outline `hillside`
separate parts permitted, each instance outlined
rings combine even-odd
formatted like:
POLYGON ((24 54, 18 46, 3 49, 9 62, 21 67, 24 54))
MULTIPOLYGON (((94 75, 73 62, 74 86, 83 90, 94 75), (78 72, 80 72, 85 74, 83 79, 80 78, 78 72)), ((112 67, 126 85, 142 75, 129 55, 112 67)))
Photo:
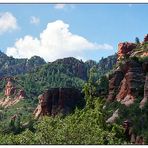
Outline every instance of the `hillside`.
MULTIPOLYGON (((108 72, 112 68, 116 61, 113 59, 111 66, 110 63, 111 58, 105 58, 101 60, 103 64, 101 65, 99 62, 94 65, 90 61, 84 62, 76 59, 72 57, 61 59, 55 61, 50 63, 44 63, 40 57, 35 56, 28 60, 26 59, 16 59, 7 56, 3 53, 1 53, 1 67, 2 73, 1 77, 0 86, 0 104, 2 112, 1 125, 1 129, 7 129, 11 120, 14 116, 19 117, 22 124, 28 121, 32 115, 37 105, 38 101, 38 96, 43 93, 46 89, 57 88, 73 88, 77 89, 81 92, 82 89, 89 76, 89 70, 93 67, 99 67, 98 70, 101 71, 101 68, 104 69, 104 64, 109 65, 108 72), (23 96, 21 96, 21 92, 23 92, 23 96), (25 68, 21 66, 25 66, 25 68), (5 92, 9 92, 8 94, 5 92)), ((97 76, 100 77, 104 74, 104 70, 97 76)), ((84 101, 80 101, 83 107, 84 101)), ((117 56, 112 56, 115 57, 117 56)))
POLYGON ((12 57, 9 57, 5 54, 0 51, 0 77, 13 76, 26 73, 33 70, 38 67, 46 63, 43 59, 37 56, 35 56, 29 59, 16 59, 12 57))

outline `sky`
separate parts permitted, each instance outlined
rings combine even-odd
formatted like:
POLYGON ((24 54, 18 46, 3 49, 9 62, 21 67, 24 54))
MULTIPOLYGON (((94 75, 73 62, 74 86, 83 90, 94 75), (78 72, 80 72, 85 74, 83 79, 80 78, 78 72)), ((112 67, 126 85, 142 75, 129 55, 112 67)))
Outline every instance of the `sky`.
POLYGON ((39 56, 43 58, 48 62, 51 62, 57 59, 61 58, 70 57, 74 57, 85 61, 90 59, 98 61, 103 57, 106 57, 113 54, 117 52, 118 47, 118 43, 127 41, 130 42, 135 42, 135 37, 138 37, 142 42, 144 37, 148 32, 148 4, 0 4, 0 50, 5 53, 9 56, 13 56, 15 58, 29 58, 35 55, 39 56))

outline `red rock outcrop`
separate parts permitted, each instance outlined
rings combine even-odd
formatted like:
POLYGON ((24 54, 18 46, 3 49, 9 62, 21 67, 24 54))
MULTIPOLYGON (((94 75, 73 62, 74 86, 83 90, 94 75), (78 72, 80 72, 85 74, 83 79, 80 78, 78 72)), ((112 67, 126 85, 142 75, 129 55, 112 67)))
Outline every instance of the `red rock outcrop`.
MULTIPOLYGON (((135 51, 133 50, 136 46, 137 45, 133 43, 129 43, 125 42, 127 43, 121 43, 119 44, 118 53, 118 60, 117 62, 118 68, 115 69, 111 77, 109 77, 109 92, 108 96, 107 101, 117 101, 126 106, 129 106, 140 113, 137 118, 138 118, 139 122, 135 123, 134 117, 132 117, 130 108, 128 107, 127 112, 129 108, 129 115, 122 114, 122 107, 121 105, 121 109, 119 106, 119 113, 118 115, 120 119, 120 112, 122 117, 122 115, 123 115, 125 119, 130 118, 133 123, 132 127, 131 125, 130 127, 128 122, 124 124, 125 132, 125 134, 128 140, 129 141, 134 144, 144 144, 144 135, 140 136, 139 137, 138 132, 134 131, 133 131, 137 125, 138 124, 140 125, 139 130, 144 128, 145 122, 145 113, 142 112, 145 108, 143 109, 148 99, 148 74, 147 76, 148 70, 148 63, 147 58, 142 59, 142 57, 147 57, 148 57, 147 50, 147 46, 142 44, 139 45, 139 49, 135 51), (142 110, 141 111, 141 113, 139 108, 135 109, 137 105, 137 103, 142 110), (133 106, 129 105, 133 104, 133 106), (144 116, 141 115, 144 114, 144 116)), ((115 118, 110 118, 106 121, 110 123, 115 122, 115 118)), ((144 42, 148 42, 148 35, 144 38, 144 42)), ((114 116, 111 117, 117 117, 117 116, 113 114, 114 116)), ((126 113, 126 108, 125 111, 126 113)))
POLYGON ((25 91, 21 89, 20 89, 17 94, 17 98, 21 98, 20 99, 25 97, 25 91))
POLYGON ((121 103, 126 105, 127 106, 128 106, 134 102, 135 98, 139 95, 139 91, 144 84, 144 75, 143 71, 142 66, 141 64, 135 61, 130 61, 128 64, 128 70, 126 74, 125 73, 124 78, 121 83, 119 88, 119 92, 116 97, 117 100, 120 101, 121 101, 121 103))
POLYGON ((123 42, 125 43, 119 43, 118 46, 118 60, 122 59, 125 55, 130 55, 132 50, 136 47, 136 44, 127 42, 123 42))
POLYGON ((5 87, 5 96, 9 97, 10 96, 14 93, 15 89, 11 81, 10 80, 9 78, 8 81, 5 87))
POLYGON ((113 101, 115 98, 118 91, 118 90, 120 83, 122 80, 124 76, 124 73, 120 70, 116 70, 114 73, 114 74, 110 80, 109 81, 109 94, 107 100, 108 101, 113 101))
POLYGON ((17 89, 12 82, 12 80, 10 79, 6 79, 7 81, 7 83, 5 87, 4 93, 5 97, 0 99, 0 106, 4 107, 5 108, 6 108, 13 105, 18 103, 20 100, 24 99, 25 95, 25 92, 21 89, 17 89))
POLYGON ((80 104, 81 101, 83 101, 82 96, 82 95, 79 90, 72 88, 51 88, 53 89, 46 90, 43 94, 38 97, 39 99, 39 103, 33 114, 35 115, 35 118, 39 118, 41 116, 47 115, 54 116, 58 114, 59 113, 66 114, 71 112, 76 106, 80 104))
POLYGON ((140 108, 142 109, 145 105, 148 99, 148 74, 146 77, 144 88, 144 97, 140 103, 140 108))
POLYGON ((144 41, 144 42, 148 42, 148 33, 146 36, 145 34, 144 41))

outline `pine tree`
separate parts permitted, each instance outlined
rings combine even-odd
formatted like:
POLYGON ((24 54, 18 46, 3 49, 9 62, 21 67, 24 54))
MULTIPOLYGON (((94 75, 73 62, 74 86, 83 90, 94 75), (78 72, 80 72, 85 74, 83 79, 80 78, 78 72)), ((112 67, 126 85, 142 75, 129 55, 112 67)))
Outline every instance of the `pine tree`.
POLYGON ((138 37, 135 38, 135 43, 138 44, 140 44, 140 41, 138 37))

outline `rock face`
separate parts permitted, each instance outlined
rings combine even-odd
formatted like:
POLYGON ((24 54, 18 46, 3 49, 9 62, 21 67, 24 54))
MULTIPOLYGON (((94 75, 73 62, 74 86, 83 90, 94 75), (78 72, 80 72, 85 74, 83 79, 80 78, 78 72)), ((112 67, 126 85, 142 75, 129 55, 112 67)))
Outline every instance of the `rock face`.
POLYGON ((127 67, 125 72, 125 69, 116 70, 111 78, 110 77, 109 84, 109 90, 108 101, 112 101, 114 100, 121 101, 121 103, 126 105, 127 106, 128 106, 134 102, 135 98, 139 96, 141 93, 141 89, 143 88, 145 81, 145 73, 146 75, 144 68, 142 64, 136 61, 132 60, 127 63, 125 63, 126 67, 127 67))
POLYGON ((127 141, 129 141, 134 144, 144 144, 144 135, 145 134, 138 132, 143 130, 146 125, 145 121, 147 118, 145 110, 146 110, 146 105, 148 98, 148 53, 148 47, 147 43, 143 44, 148 41, 148 35, 146 35, 145 39, 144 37, 144 43, 142 43, 137 44, 125 42, 126 43, 120 43, 118 47, 118 59, 116 67, 113 72, 109 78, 109 92, 108 96, 107 101, 117 101, 122 104, 125 104, 123 105, 119 105, 115 102, 119 109, 119 114, 118 112, 116 113, 117 109, 113 114, 113 116, 109 118, 106 122, 111 123, 115 122, 115 119, 119 116, 120 119, 126 120, 124 123, 125 135, 127 139, 127 141), (132 114, 136 114, 138 120, 135 120, 135 117, 132 116, 132 114), (130 125, 130 122, 125 119, 130 119, 131 122, 132 120, 132 125, 130 125), (137 131, 134 129, 137 128, 137 131), (140 106, 141 110, 139 108, 140 106))
POLYGON ((117 109, 110 118, 107 119, 106 123, 114 123, 115 121, 119 116, 118 111, 119 113, 119 109, 117 109))
MULTIPOLYGON (((142 92, 141 91, 145 83, 145 91, 146 89, 146 84, 147 86, 146 80, 147 82, 146 74, 148 71, 148 61, 140 62, 134 58, 133 57, 133 55, 139 55, 134 53, 140 52, 140 55, 146 52, 142 50, 138 51, 135 51, 132 49, 136 48, 136 44, 132 43, 124 42, 126 43, 119 43, 118 48, 118 62, 121 61, 122 58, 127 55, 132 58, 127 60, 124 60, 124 64, 122 61, 122 66, 120 66, 117 68, 109 79, 109 93, 107 101, 111 101, 115 100, 119 101, 127 106, 128 106, 134 103, 135 99, 140 96, 142 92)), ((141 107, 142 105, 146 101, 146 97, 144 97, 144 99, 141 103, 141 107)), ((148 34, 147 36, 144 40, 146 41, 146 38, 148 38, 148 34)), ((143 56, 146 57, 147 57, 147 55, 143 56)), ((143 93, 147 95, 145 92, 143 93)))
POLYGON ((130 61, 128 64, 128 70, 126 74, 124 75, 124 79, 121 81, 119 89, 119 93, 117 94, 116 99, 119 101, 121 101, 121 103, 126 105, 127 106, 128 106, 133 103, 135 99, 139 94, 139 92, 141 88, 144 84, 144 73, 142 67, 142 65, 138 62, 134 61, 130 61))
POLYGON ((47 90, 37 98, 39 98, 39 103, 33 114, 35 115, 35 118, 39 118, 41 116, 47 115, 54 116, 58 114, 58 113, 67 114, 71 112, 75 107, 80 105, 82 102, 82 106, 84 102, 81 92, 76 89, 72 88, 55 88, 47 90))
POLYGON ((11 81, 9 79, 8 81, 5 88, 5 96, 9 97, 9 96, 13 94, 15 90, 14 86, 13 86, 11 81))
POLYGON ((122 81, 122 80, 124 76, 123 72, 120 70, 116 70, 114 73, 114 74, 109 81, 109 93, 107 101, 113 101, 115 99, 118 89, 119 86, 121 81, 122 81))
POLYGON ((148 33, 146 36, 145 34, 144 41, 144 42, 148 42, 148 33))
POLYGON ((136 44, 127 42, 123 42, 125 43, 119 43, 118 46, 118 60, 119 60, 125 56, 125 55, 132 54, 130 53, 136 46, 136 44))
POLYGON ((0 100, 0 106, 7 108, 8 107, 18 103, 20 100, 24 99, 25 95, 25 94, 24 90, 20 89, 17 89, 12 82, 11 79, 7 79, 7 83, 5 87, 4 93, 5 97, 1 99, 0 100))
POLYGON ((142 109, 146 103, 148 99, 148 74, 146 77, 144 88, 144 97, 140 103, 140 108, 142 109))

